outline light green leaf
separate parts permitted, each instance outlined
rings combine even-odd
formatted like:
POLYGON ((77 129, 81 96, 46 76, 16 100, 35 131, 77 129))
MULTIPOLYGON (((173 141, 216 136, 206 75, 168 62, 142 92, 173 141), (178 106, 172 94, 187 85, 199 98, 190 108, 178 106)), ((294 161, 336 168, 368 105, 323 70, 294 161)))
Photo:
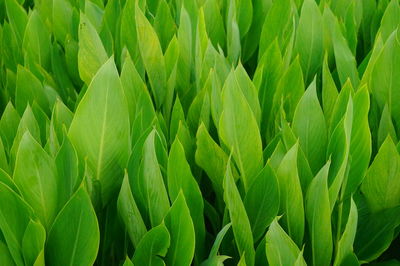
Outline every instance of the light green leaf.
POLYGON ((181 190, 185 197, 193 222, 196 236, 195 238, 197 247, 196 252, 197 256, 203 256, 205 241, 205 229, 203 209, 204 210, 203 197, 198 184, 193 176, 189 165, 185 156, 185 151, 181 143, 177 137, 171 147, 168 160, 168 188, 169 196, 173 202, 178 196, 181 190))
POLYGON ((147 230, 141 215, 132 194, 127 173, 125 173, 124 179, 122 184, 120 193, 119 193, 117 205, 118 209, 118 213, 119 213, 125 225, 127 231, 132 242, 136 248, 145 234, 146 234, 147 230))
POLYGON ((49 106, 49 102, 46 95, 45 91, 41 83, 26 67, 18 66, 17 74, 16 89, 16 108, 19 114, 24 114, 23 113, 27 106, 27 104, 32 105, 35 100, 48 114, 50 111, 49 106))
POLYGON ((30 219, 33 215, 33 210, 22 200, 23 199, 7 186, 4 183, 0 182, 0 200, 3 204, 0 204, 0 227, 1 231, 11 255, 14 261, 17 265, 24 265, 22 254, 22 241, 24 236, 25 230, 29 223, 30 219))
POLYGON ((166 257, 166 263, 169 265, 174 265, 181 266, 190 265, 193 259, 195 248, 195 232, 192 219, 183 192, 179 192, 179 193, 166 216, 165 215, 164 222, 170 233, 171 237, 171 244, 168 250, 166 257))
POLYGON ((81 160, 86 159, 88 164, 89 169, 95 179, 100 181, 102 198, 104 205, 108 201, 112 194, 116 192, 122 181, 123 173, 122 169, 126 166, 130 150, 130 136, 129 115, 127 105, 115 65, 111 57, 98 71, 78 106, 71 124, 68 135, 73 145, 74 145, 81 160))
POLYGON ((132 261, 135 265, 139 265, 143 264, 151 266, 162 266, 166 264, 161 257, 164 257, 167 253, 168 249, 170 246, 170 235, 167 228, 163 222, 161 224, 153 228, 145 234, 137 247, 133 256, 132 261))
POLYGON ((293 131, 299 138, 300 144, 307 158, 314 175, 321 168, 324 163, 324 155, 326 151, 327 139, 327 131, 325 118, 316 94, 316 81, 314 80, 308 88, 300 100, 296 108, 293 119, 293 131))
POLYGON ((31 220, 27 226, 24 235, 22 242, 22 248, 25 264, 30 265, 34 265, 35 261, 39 258, 40 254, 44 249, 46 237, 46 232, 44 227, 38 222, 31 220))
POLYGON ((353 87, 357 88, 360 82, 359 75, 357 69, 357 63, 355 58, 350 49, 346 39, 341 32, 340 26, 336 18, 331 30, 335 58, 337 69, 338 74, 342 85, 344 85, 347 80, 350 79, 353 87))
POLYGON ((167 213, 170 207, 168 195, 164 182, 156 152, 155 135, 156 131, 153 129, 145 140, 143 148, 142 159, 139 170, 138 183, 137 189, 141 189, 143 204, 149 213, 150 221, 153 227, 161 223, 164 217, 167 213))
POLYGON ((264 235, 266 229, 278 213, 279 209, 279 191, 278 182, 274 171, 270 165, 266 163, 266 165, 256 178, 246 194, 244 201, 244 205, 246 209, 252 229, 254 239, 257 241, 264 235))
POLYGON ((20 117, 18 113, 11 102, 10 100, 6 106, 3 111, 3 113, 0 120, 0 133, 4 146, 8 151, 10 150, 17 132, 18 126, 20 121, 20 117))
POLYGON ((299 57, 297 57, 292 63, 287 70, 283 75, 280 80, 277 87, 276 92, 274 95, 274 102, 273 100, 275 116, 278 117, 278 111, 282 104, 288 121, 292 121, 295 111, 297 105, 301 98, 304 93, 304 85, 303 76, 300 63, 299 61, 299 57))
POLYGON ((325 115, 326 121, 329 126, 331 119, 335 105, 338 96, 338 92, 328 66, 328 58, 329 57, 325 56, 322 72, 322 100, 323 110, 325 115))
POLYGON ((78 187, 80 183, 78 164, 78 157, 75 149, 66 135, 62 144, 55 158, 55 162, 57 169, 57 180, 59 188, 58 195, 58 205, 61 209, 74 193, 78 187))
POLYGON ((149 78, 150 83, 154 98, 156 102, 156 106, 159 108, 163 102, 166 94, 166 84, 167 82, 166 77, 165 66, 165 62, 160 43, 156 33, 154 29, 143 13, 136 4, 135 11, 136 27, 140 53, 149 78))
POLYGON ((288 40, 287 37, 290 33, 286 33, 292 31, 293 22, 291 18, 293 12, 292 5, 290 0, 284 0, 280 1, 273 1, 272 5, 266 16, 261 33, 260 40, 259 49, 259 53, 258 58, 260 59, 271 44, 277 38, 279 46, 282 52, 283 52, 286 46, 288 40))
POLYGON ((96 258, 99 246, 100 238, 99 227, 94 209, 89 196, 82 186, 81 186, 68 202, 58 215, 49 233, 46 246, 46 263, 51 264, 76 265, 92 265, 96 258))
POLYGON ((400 101, 400 94, 398 93, 396 88, 400 86, 400 78, 399 80, 400 66, 399 61, 397 57, 400 53, 400 44, 398 40, 398 31, 396 30, 390 35, 376 61, 371 74, 370 85, 372 94, 382 111, 384 107, 387 103, 391 114, 395 121, 395 125, 398 130, 400 122, 397 118, 400 116, 400 105, 398 104, 400 101))
POLYGON ((392 118, 387 104, 386 104, 382 112, 381 118, 379 123, 377 147, 381 146, 385 140, 387 136, 391 137, 394 143, 398 142, 395 128, 394 127, 392 118))
POLYGON ((205 124, 201 124, 197 131, 196 138, 196 145, 197 147, 195 156, 196 162, 207 174, 211 181, 214 189, 217 194, 222 197, 223 193, 223 183, 227 162, 228 164, 228 156, 221 148, 211 137, 204 125, 205 124), (210 155, 211 153, 214 159, 210 160, 210 155))
POLYGON ((303 70, 305 83, 309 84, 320 67, 323 57, 322 20, 322 16, 316 2, 313 0, 305 0, 302 6, 301 13, 297 30, 296 39, 294 45, 294 55, 299 54, 301 63, 303 70))
POLYGON ((353 245, 356 234, 358 217, 357 207, 352 198, 351 200, 351 204, 349 213, 349 217, 348 217, 345 229, 338 242, 337 251, 334 263, 334 266, 341 265, 343 265, 344 261, 345 261, 346 257, 351 256, 352 253, 353 255, 353 245))
MULTIPOLYGON (((294 265, 298 258, 301 253, 299 249, 295 243, 287 234, 282 228, 279 224, 276 217, 270 226, 268 231, 266 235, 266 252, 268 260, 269 265, 294 265)), ((303 261, 302 265, 305 265, 304 259, 301 256, 300 261, 303 261)))
POLYGON ((238 167, 246 190, 247 191, 261 169, 263 164, 261 137, 255 116, 249 105, 238 84, 231 86, 230 82, 226 82, 222 93, 223 109, 219 123, 219 134, 224 143, 232 150, 233 156, 238 167))
POLYGON ((14 173, 13 178, 23 197, 35 211, 43 225, 48 229, 49 229, 57 213, 58 201, 57 172, 54 161, 43 149, 37 141, 33 138, 29 132, 26 132, 23 136, 17 153, 14 173))
POLYGON ((361 189, 372 212, 376 212, 400 205, 400 156, 392 139, 388 136, 380 148, 378 153, 370 166, 362 184, 361 189))
POLYGON ((299 145, 297 142, 286 154, 283 158, 276 172, 280 191, 280 212, 284 213, 283 220, 284 227, 288 232, 290 237, 294 240, 297 245, 301 245, 303 239, 305 222, 304 219, 304 215, 303 196, 299 179, 297 163, 299 145))
POLYGON ((330 165, 330 160, 325 165, 313 179, 308 189, 305 203, 306 207, 306 217, 308 222, 312 249, 312 265, 329 265, 331 261, 333 248, 332 239, 331 218, 331 214, 327 178, 328 180, 328 173, 330 165))
POLYGON ((369 125, 369 112, 370 101, 367 86, 363 86, 359 88, 354 96, 353 103, 353 119, 352 123, 350 147, 349 155, 351 159, 349 164, 350 166, 346 187, 345 196, 348 197, 355 192, 357 188, 361 183, 365 175, 369 165, 372 151, 372 144, 371 133, 369 125))
POLYGON ((255 251, 253 245, 253 238, 250 223, 243 203, 233 177, 229 159, 228 161, 223 185, 224 187, 224 200, 228 209, 237 248, 238 248, 239 254, 245 254, 246 262, 249 265, 253 265, 255 257, 255 251))
POLYGON ((88 18, 81 12, 80 18, 79 31, 79 41, 78 62, 78 66, 79 74, 82 80, 89 86, 93 78, 99 70, 107 60, 108 56, 100 38, 95 28, 88 18))

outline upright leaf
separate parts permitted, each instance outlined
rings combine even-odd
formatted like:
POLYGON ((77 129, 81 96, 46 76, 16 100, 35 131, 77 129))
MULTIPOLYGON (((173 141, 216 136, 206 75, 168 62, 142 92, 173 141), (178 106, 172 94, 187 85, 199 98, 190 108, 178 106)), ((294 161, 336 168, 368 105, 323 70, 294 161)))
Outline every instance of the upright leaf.
POLYGON ((203 209, 204 209, 203 198, 198 184, 193 176, 189 165, 185 156, 185 152, 181 143, 177 137, 171 147, 171 148, 168 160, 168 189, 171 200, 175 200, 181 190, 185 197, 190 213, 190 215, 193 221, 195 232, 196 248, 196 253, 198 256, 202 256, 203 248, 205 244, 205 229, 203 209))
MULTIPOLYGON (((270 226, 268 231, 266 235, 266 252, 269 265, 294 265, 298 258, 301 254, 299 249, 295 242, 291 239, 278 223, 277 217, 270 226)), ((305 265, 304 260, 301 255, 300 260, 301 261, 300 265, 305 265)))
POLYGON ((316 2, 313 0, 305 0, 302 6, 300 18, 294 45, 295 53, 300 55, 300 62, 302 66, 304 75, 304 79, 307 85, 311 82, 316 72, 320 68, 323 56, 322 22, 322 16, 316 2))
POLYGON ((379 151, 371 165, 362 184, 361 189, 372 212, 376 212, 400 205, 400 156, 392 139, 388 136, 380 148, 379 151))
POLYGON ((82 186, 72 197, 58 215, 49 233, 46 248, 46 263, 52 264, 75 265, 92 265, 96 258, 99 246, 100 237, 98 221, 89 196, 82 186))
POLYGON ((324 116, 316 94, 316 81, 314 80, 301 98, 296 108, 293 119, 293 131, 299 138, 300 144, 309 162, 311 168, 314 174, 321 168, 324 163, 324 156, 327 143, 327 130, 324 116))
POLYGON ((185 200, 184 194, 180 191, 179 193, 166 216, 165 215, 164 221, 165 225, 170 233, 171 237, 171 244, 168 250, 166 257, 166 261, 168 265, 172 265, 183 266, 190 265, 193 259, 194 252, 195 248, 195 233, 192 219, 190 215, 190 212, 185 200))
POLYGON ((144 235, 146 234, 147 230, 142 218, 132 194, 129 182, 127 172, 125 175, 121 188, 118 199, 117 205, 119 214, 120 214, 123 221, 128 232, 130 238, 134 246, 137 247, 144 235))
POLYGON ((163 222, 161 224, 153 228, 144 235, 142 239, 139 243, 137 247, 133 256, 132 261, 134 265, 138 265, 143 264, 151 266, 158 266, 165 265, 165 263, 161 257, 164 257, 167 253, 168 249, 170 245, 171 238, 167 228, 163 222))
POLYGON ((119 187, 122 181, 123 173, 122 169, 126 166, 130 150, 130 134, 129 115, 125 98, 118 75, 117 70, 111 57, 98 71, 78 106, 71 124, 68 135, 78 154, 82 160, 86 158, 89 169, 95 179, 100 181, 102 198, 103 202, 106 203, 119 187))
POLYGON ((353 254, 353 245, 356 234, 358 217, 357 207, 352 198, 351 200, 351 204, 349 214, 349 216, 347 220, 346 226, 338 242, 337 251, 334 263, 334 266, 339 265, 343 265, 344 262, 346 258, 352 254, 353 254))
POLYGON ((219 123, 219 135, 226 145, 232 150, 233 156, 241 174, 246 191, 254 180, 256 176, 261 169, 263 164, 261 137, 259 133, 257 122, 248 102, 244 96, 238 84, 232 86, 228 83, 226 83, 222 94, 223 104, 223 109, 219 123))
POLYGON ((156 106, 160 107, 164 100, 166 93, 166 82, 165 62, 160 43, 156 33, 154 29, 141 10, 137 5, 135 9, 135 14, 137 35, 141 56, 148 75, 152 91, 156 102, 156 106))
POLYGON ((24 265, 24 262, 22 252, 22 242, 26 228, 30 221, 30 217, 34 216, 31 208, 27 205, 17 193, 12 190, 6 185, 0 181, 0 199, 2 203, 0 206, 0 226, 1 232, 4 237, 6 243, 12 257, 15 263, 19 265, 24 265))
POLYGON ((81 78, 87 85, 91 84, 92 79, 107 60, 108 56, 100 38, 95 28, 92 24, 90 20, 82 12, 80 16, 79 35, 78 67, 79 73, 81 78))
POLYGON ((283 220, 284 227, 288 232, 289 236, 294 240, 297 245, 301 245, 304 234, 304 215, 303 196, 299 179, 297 167, 297 162, 299 145, 297 142, 286 154, 283 158, 277 170, 277 176, 280 193, 280 212, 284 213, 283 220))
POLYGON ((274 171, 268 163, 259 174, 251 186, 245 196, 244 203, 249 219, 255 241, 261 238, 264 234, 266 229, 278 213, 279 209, 279 191, 278 182, 274 171))
POLYGON ((224 200, 228 209, 237 248, 238 248, 239 254, 244 254, 246 262, 250 266, 254 264, 255 255, 255 251, 253 245, 253 237, 249 220, 243 203, 233 178, 231 168, 229 160, 228 162, 224 180, 224 200))
POLYGON ((312 181, 307 192, 306 201, 306 216, 309 228, 312 251, 312 265, 329 265, 331 261, 333 247, 332 242, 331 215, 329 196, 328 185, 327 181, 330 162, 328 162, 319 172, 312 181))
POLYGON ((58 200, 57 172, 54 161, 42 148, 38 142, 33 138, 29 132, 26 132, 22 138, 19 147, 16 159, 15 168, 13 178, 23 197, 34 210, 45 227, 49 229, 57 213, 58 200))

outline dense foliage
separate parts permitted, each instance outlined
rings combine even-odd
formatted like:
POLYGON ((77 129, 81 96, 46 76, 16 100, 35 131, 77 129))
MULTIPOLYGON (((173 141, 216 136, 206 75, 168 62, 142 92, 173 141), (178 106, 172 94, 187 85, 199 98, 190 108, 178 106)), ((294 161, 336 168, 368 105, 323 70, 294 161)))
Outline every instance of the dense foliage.
POLYGON ((400 265, 400 198, 400 40, 399 36, 400 10, 399 0, 74 0, 0 0, 0 265, 204 265, 356 265, 373 262, 383 265, 400 265))

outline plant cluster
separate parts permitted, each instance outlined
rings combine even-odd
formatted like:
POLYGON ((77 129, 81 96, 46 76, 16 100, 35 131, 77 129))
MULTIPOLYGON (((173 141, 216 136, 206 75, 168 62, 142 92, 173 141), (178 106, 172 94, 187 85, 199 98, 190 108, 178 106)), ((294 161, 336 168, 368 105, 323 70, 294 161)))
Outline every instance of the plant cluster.
POLYGON ((171 265, 175 266, 260 265, 358 265, 366 263, 381 265, 399 265, 400 199, 400 45, 399 37, 400 9, 399 0, 22 0, 0 0, 0 265, 171 265))

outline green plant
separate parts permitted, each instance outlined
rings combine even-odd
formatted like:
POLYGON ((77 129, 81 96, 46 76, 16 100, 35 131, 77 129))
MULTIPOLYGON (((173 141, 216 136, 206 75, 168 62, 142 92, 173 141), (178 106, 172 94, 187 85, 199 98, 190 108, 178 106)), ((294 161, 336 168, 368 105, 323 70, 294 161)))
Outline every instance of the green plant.
POLYGON ((53 0, 1 0, 0 9, 0 265, 249 265, 399 265, 400 197, 400 45, 399 39, 400 6, 397 0, 53 0))

